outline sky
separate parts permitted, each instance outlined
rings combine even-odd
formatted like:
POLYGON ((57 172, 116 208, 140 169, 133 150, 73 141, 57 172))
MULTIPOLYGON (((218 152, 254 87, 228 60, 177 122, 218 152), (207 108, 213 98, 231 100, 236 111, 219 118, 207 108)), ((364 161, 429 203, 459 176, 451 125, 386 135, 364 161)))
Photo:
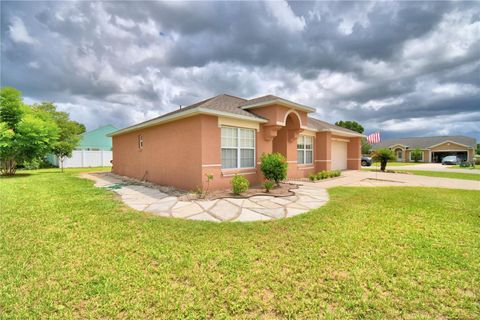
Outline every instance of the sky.
POLYGON ((110 123, 120 128, 139 122, 222 93, 248 98, 271 94, 316 108, 317 112, 311 116, 333 123, 339 120, 356 120, 364 126, 367 134, 379 130, 384 138, 437 135, 468 135, 480 140, 480 5, 476 2, 266 2, 58 2, 1 2, 1 45, 0 86, 12 86, 22 91, 25 102, 53 101, 60 110, 69 112, 72 118, 92 129, 110 123))

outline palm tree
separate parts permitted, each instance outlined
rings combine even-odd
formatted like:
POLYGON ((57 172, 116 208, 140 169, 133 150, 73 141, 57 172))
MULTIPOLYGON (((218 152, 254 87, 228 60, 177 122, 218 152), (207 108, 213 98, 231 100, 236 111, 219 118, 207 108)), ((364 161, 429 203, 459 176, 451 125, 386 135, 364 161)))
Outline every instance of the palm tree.
POLYGON ((385 148, 386 149, 380 149, 373 152, 373 156, 372 157, 374 161, 379 161, 381 166, 380 167, 381 171, 385 171, 386 166, 388 161, 391 160, 395 160, 395 156, 393 151, 389 149, 385 148))

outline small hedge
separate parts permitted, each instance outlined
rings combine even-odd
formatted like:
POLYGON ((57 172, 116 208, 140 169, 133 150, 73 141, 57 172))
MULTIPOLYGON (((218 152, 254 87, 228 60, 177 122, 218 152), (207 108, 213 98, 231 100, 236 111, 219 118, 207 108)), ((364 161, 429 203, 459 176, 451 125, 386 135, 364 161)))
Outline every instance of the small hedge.
POLYGON ((340 176, 341 175, 341 171, 339 170, 335 170, 325 171, 326 170, 318 172, 315 174, 310 174, 309 177, 310 180, 313 181, 326 179, 340 176))
POLYGON ((244 192, 248 190, 249 186, 249 181, 243 176, 239 175, 235 175, 232 179, 231 181, 232 187, 232 191, 235 195, 239 195, 244 192))

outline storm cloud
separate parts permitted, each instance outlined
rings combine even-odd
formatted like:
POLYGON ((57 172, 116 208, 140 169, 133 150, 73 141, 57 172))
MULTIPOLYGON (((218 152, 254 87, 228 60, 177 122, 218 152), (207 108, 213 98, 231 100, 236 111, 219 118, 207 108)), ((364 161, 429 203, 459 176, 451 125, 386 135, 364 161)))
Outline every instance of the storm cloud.
POLYGON ((1 2, 1 86, 14 86, 21 90, 27 102, 52 101, 90 129, 109 123, 123 127, 221 93, 227 93, 247 98, 268 94, 273 94, 317 108, 317 117, 327 121, 358 120, 370 132, 380 130, 385 137, 462 134, 480 138, 480 7, 473 2, 152 2, 1 2))

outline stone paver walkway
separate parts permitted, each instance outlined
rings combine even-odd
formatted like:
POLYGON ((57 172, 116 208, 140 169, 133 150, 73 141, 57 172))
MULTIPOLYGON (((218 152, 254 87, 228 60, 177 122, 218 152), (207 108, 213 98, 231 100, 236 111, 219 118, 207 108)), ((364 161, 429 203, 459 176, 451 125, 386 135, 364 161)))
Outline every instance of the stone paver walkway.
POLYGON ((168 195, 156 189, 138 184, 124 184, 123 180, 108 173, 82 174, 83 177, 94 180, 97 187, 106 187, 119 184, 118 188, 110 188, 117 193, 128 206, 136 210, 149 212, 160 216, 221 222, 222 221, 252 221, 267 220, 291 217, 324 205, 329 199, 327 188, 342 186, 369 186, 373 187, 388 186, 409 186, 432 187, 473 190, 480 190, 480 181, 420 176, 405 174, 380 173, 365 171, 343 171, 341 177, 316 182, 296 181, 291 182, 299 184, 298 189, 292 189, 294 195, 285 197, 263 196, 255 196, 248 198, 226 198, 215 200, 180 201, 177 197, 168 195))
POLYGON ((85 174, 81 176, 95 181, 95 186, 100 187, 114 186, 111 190, 119 195, 127 206, 137 210, 149 212, 160 216, 221 222, 222 221, 240 221, 244 222, 277 219, 291 217, 324 205, 328 200, 328 194, 326 189, 313 186, 300 186, 292 191, 295 195, 285 197, 263 196, 255 196, 248 198, 226 198, 215 200, 180 201, 177 197, 168 195, 156 189, 136 184, 124 184, 124 181, 109 174, 95 173, 97 174, 85 174))

